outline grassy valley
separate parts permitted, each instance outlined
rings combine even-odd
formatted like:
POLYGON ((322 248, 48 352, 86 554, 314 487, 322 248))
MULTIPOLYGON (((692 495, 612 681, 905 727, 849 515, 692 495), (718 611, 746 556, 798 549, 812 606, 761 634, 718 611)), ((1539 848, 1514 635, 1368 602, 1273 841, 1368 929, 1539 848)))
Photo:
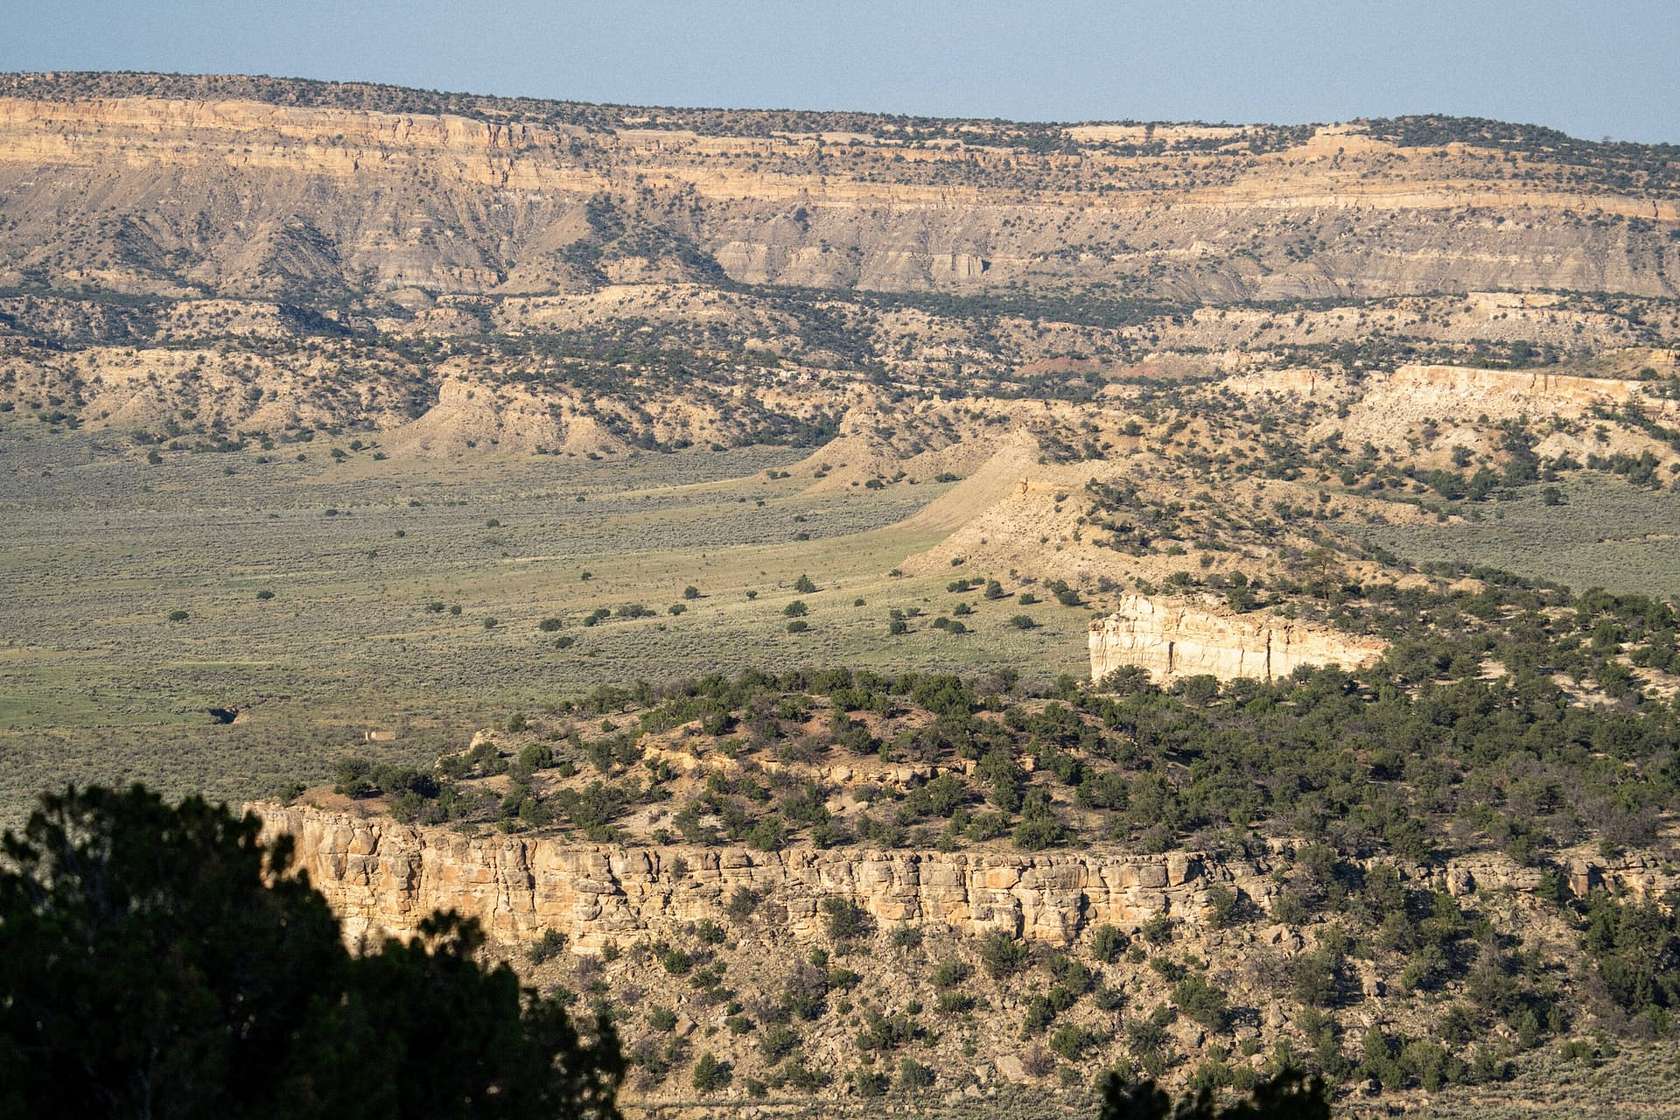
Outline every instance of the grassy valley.
POLYGON ((270 836, 285 835, 349 941, 422 934, 434 908, 480 920, 484 951, 559 1005, 616 1023, 630 1063, 625 1099, 655 1115, 1060 1115, 1090 1108, 1104 1071, 1230 1098, 1289 1068, 1324 1075, 1343 1115, 1672 1115, 1680 992, 1680 287, 1680 152, 1479 120, 1427 116, 1298 126, 950 121, 871 114, 649 109, 264 78, 42 73, 0 77, 0 821, 20 821, 45 787, 129 782, 256 807, 270 836))

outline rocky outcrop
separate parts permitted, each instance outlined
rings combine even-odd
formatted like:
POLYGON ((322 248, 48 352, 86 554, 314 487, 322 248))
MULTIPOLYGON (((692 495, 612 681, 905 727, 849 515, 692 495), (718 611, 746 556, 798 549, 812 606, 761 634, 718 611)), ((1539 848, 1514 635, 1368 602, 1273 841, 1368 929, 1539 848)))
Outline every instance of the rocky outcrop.
POLYGON ((1147 295, 1218 302, 1381 295, 1489 288, 1598 290, 1672 297, 1680 263, 1674 198, 1649 196, 1618 178, 1536 158, 1508 166, 1471 148, 1444 158, 1337 126, 1267 140, 1261 152, 1238 130, 1214 147, 1192 130, 1155 127, 1146 146, 1089 131, 1073 149, 1041 152, 1004 143, 914 144, 888 125, 837 144, 823 128, 756 135, 750 114, 710 121, 705 133, 681 127, 595 126, 577 106, 556 105, 520 120, 479 119, 446 111, 379 111, 298 96, 283 104, 236 89, 164 83, 140 76, 93 81, 26 75, 1 84, 0 193, 9 219, 0 242, 0 282, 14 284, 45 269, 70 283, 164 294, 396 291, 532 293, 576 290, 606 278, 707 277, 721 270, 742 283, 889 290, 982 291, 1038 282, 1072 288, 1112 284, 1147 295))
MULTIPOLYGON (((1271 859, 1227 860, 1196 853, 1137 855, 1115 852, 1014 853, 795 848, 775 853, 713 848, 580 845, 553 836, 467 835, 446 828, 405 825, 384 817, 298 805, 256 804, 267 836, 291 835, 299 864, 341 918, 348 938, 411 935, 433 910, 452 909, 479 920, 495 939, 512 943, 531 941, 553 929, 582 951, 596 951, 609 942, 672 935, 700 919, 726 921, 726 905, 739 887, 757 892, 780 928, 798 939, 816 939, 825 931, 825 900, 843 899, 865 909, 880 927, 939 927, 967 936, 995 933, 1066 946, 1088 928, 1107 923, 1131 931, 1163 912, 1192 930, 1204 925, 1209 887, 1236 889, 1267 910, 1277 890, 1271 859)), ((1407 877, 1461 896, 1487 890, 1537 891, 1542 873, 1494 855, 1476 855, 1433 868, 1408 868, 1407 877)), ((1655 858, 1633 855, 1611 865, 1578 859, 1568 866, 1571 887, 1649 894, 1667 888, 1673 877, 1655 858)))
POLYGON ((1497 421, 1520 418, 1583 417, 1600 410, 1635 406, 1652 417, 1671 415, 1676 405, 1662 390, 1662 382, 1570 375, 1543 369, 1499 370, 1437 365, 1407 364, 1387 375, 1373 374, 1350 416, 1323 421, 1315 431, 1343 430, 1346 438, 1392 438, 1395 431, 1433 419, 1455 426, 1478 416, 1497 421))
POLYGON ((1380 655, 1386 644, 1374 639, 1364 639, 1257 613, 1233 616, 1178 603, 1167 603, 1127 594, 1114 614, 1091 623, 1089 641, 1092 681, 1098 681, 1117 668, 1136 666, 1160 680, 1204 674, 1223 679, 1249 678, 1270 681, 1290 674, 1298 667, 1336 664, 1351 667, 1366 664, 1380 655))
POLYGON ((1188 853, 1154 857, 1068 853, 1036 854, 792 849, 775 853, 713 848, 581 846, 556 837, 480 836, 309 807, 258 805, 268 833, 293 836, 300 864, 345 923, 347 936, 411 934, 434 909, 454 909, 480 920, 495 938, 523 942, 555 929, 583 950, 642 934, 664 934, 701 919, 720 919, 732 892, 743 887, 758 892, 796 938, 818 937, 824 926, 823 900, 840 897, 866 909, 882 926, 938 924, 974 936, 995 931, 1031 940, 1068 944, 1089 924, 1110 923, 1130 928, 1165 910, 1195 918, 1201 894, 1211 882, 1238 882, 1252 895, 1269 889, 1255 866, 1231 866, 1188 853))

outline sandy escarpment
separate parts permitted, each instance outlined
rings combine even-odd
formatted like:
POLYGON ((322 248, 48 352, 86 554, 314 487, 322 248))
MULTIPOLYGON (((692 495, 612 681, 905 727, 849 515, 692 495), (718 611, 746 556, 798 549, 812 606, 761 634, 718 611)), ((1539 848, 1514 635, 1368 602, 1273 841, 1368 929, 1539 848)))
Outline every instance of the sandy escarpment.
POLYGON ((1132 928, 1163 910, 1194 915, 1201 892, 1212 882, 1239 882, 1252 893, 1267 890, 1256 869, 1184 854, 1155 857, 1064 853, 1036 854, 794 849, 771 853, 732 848, 625 848, 571 843, 561 838, 490 835, 468 837, 448 830, 301 806, 256 806, 269 833, 294 836, 300 864, 345 922, 347 934, 410 934, 433 909, 455 909, 481 920, 494 937, 523 942, 555 929, 583 948, 599 948, 605 941, 666 933, 698 920, 719 917, 733 890, 743 886, 759 892, 783 911, 784 927, 799 938, 816 938, 823 929, 822 901, 833 896, 858 903, 883 925, 942 925, 972 936, 997 931, 1032 940, 1068 944, 1089 924, 1111 923, 1132 928))
POLYGON ((65 280, 131 291, 254 294, 307 291, 566 293, 604 281, 726 274, 743 283, 901 291, 981 292, 1031 282, 1079 288, 1109 283, 1139 294, 1220 302, 1515 288, 1674 295, 1680 245, 1667 236, 1680 216, 1673 197, 1532 157, 1515 163, 1472 145, 1411 148, 1335 126, 1269 139, 1256 151, 1239 131, 1224 143, 1163 128, 1145 145, 1090 132, 1068 151, 1041 152, 987 141, 917 144, 889 130, 841 139, 825 131, 730 134, 728 128, 637 127, 628 117, 609 128, 566 123, 580 111, 556 102, 543 118, 481 119, 444 111, 395 112, 328 104, 281 104, 204 89, 201 96, 159 96, 144 76, 105 82, 101 97, 47 76, 15 76, 0 103, 0 197, 10 221, 0 242, 0 280, 10 283, 44 269, 65 280), (612 241, 593 259, 569 247, 612 241))
MULTIPOLYGON (((552 929, 586 952, 610 942, 671 935, 697 920, 723 920, 730 895, 743 886, 759 893, 782 929, 798 940, 818 940, 825 929, 824 901, 836 897, 863 907, 880 927, 934 927, 968 937, 993 933, 1059 945, 1071 944, 1090 928, 1108 923, 1128 931, 1165 912, 1190 930, 1205 927, 1209 888, 1236 889, 1266 910, 1276 896, 1275 859, 1228 859, 1192 852, 1143 855, 1098 851, 1047 852, 874 850, 793 848, 769 853, 736 848, 624 847, 578 843, 550 835, 463 834, 446 828, 401 824, 387 817, 302 805, 250 805, 264 820, 265 836, 291 835, 299 864, 343 921, 347 937, 410 935, 433 910, 452 909, 481 921, 491 936, 508 943, 530 942, 552 929)), ((1542 873, 1494 854, 1479 854, 1405 872, 1413 879, 1461 895, 1483 890, 1538 891, 1542 873)), ((1613 863, 1575 860, 1569 867, 1570 885, 1580 893, 1598 887, 1644 895, 1664 889, 1670 878, 1656 859, 1633 853, 1613 863)))
POLYGON ((1116 612, 1091 623, 1089 641, 1092 680, 1097 681, 1120 667, 1139 667, 1160 680, 1205 674, 1221 679, 1248 678, 1269 681, 1286 676, 1302 666, 1342 665, 1348 668, 1366 664, 1380 655, 1386 644, 1256 612, 1242 615, 1224 614, 1182 603, 1162 602, 1131 593, 1123 597, 1116 612))

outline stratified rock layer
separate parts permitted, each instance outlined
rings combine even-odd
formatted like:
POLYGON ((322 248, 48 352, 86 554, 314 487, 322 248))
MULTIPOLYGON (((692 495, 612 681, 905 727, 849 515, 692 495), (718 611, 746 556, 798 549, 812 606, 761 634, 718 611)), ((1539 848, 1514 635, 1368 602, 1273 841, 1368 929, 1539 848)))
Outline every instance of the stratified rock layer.
POLYGON ((1298 667, 1337 664, 1350 667, 1366 664, 1381 654, 1385 644, 1373 639, 1362 639, 1261 614, 1223 615, 1183 604, 1158 602, 1139 595, 1126 595, 1116 613, 1092 623, 1089 636, 1092 681, 1097 681, 1118 668, 1138 666, 1158 679, 1207 674, 1220 679, 1250 678, 1268 681, 1291 674, 1298 667))
POLYGON ((1405 146, 1346 125, 1284 131, 1162 126, 1072 128, 1055 151, 1035 151, 995 136, 972 143, 913 143, 886 120, 843 138, 815 119, 807 132, 760 133, 751 114, 722 114, 703 130, 652 124, 659 111, 629 113, 556 103, 516 121, 494 106, 480 118, 443 111, 374 111, 348 86, 336 100, 318 87, 266 80, 171 79, 144 75, 11 75, 0 80, 0 283, 18 284, 45 273, 62 282, 154 294, 347 292, 553 293, 612 279, 728 276, 744 283, 897 291, 981 292, 1037 283, 1215 302, 1342 297, 1482 289, 1568 289, 1673 296, 1680 265, 1676 200, 1614 169, 1554 161, 1538 150, 1521 162, 1495 149, 1405 146), (568 248, 614 240, 604 257, 568 248))
MULTIPOLYGON (((1192 929, 1202 924, 1210 886, 1237 889, 1267 909, 1277 889, 1267 859, 1233 861, 1184 852, 1155 856, 1073 851, 1052 853, 887 851, 797 848, 775 853, 685 847, 633 848, 573 844, 560 837, 467 836, 445 828, 404 825, 385 818, 311 807, 258 804, 267 836, 292 835, 299 864, 344 922, 346 937, 413 934, 424 917, 441 908, 479 919, 492 936, 504 942, 530 941, 553 929, 582 951, 596 950, 609 941, 673 935, 684 925, 705 919, 725 920, 727 902, 739 887, 758 892, 776 925, 799 939, 815 939, 824 933, 824 900, 838 898, 860 905, 883 928, 941 926, 969 937, 997 932, 1024 939, 1069 945, 1087 928, 1107 923, 1131 931, 1158 914, 1169 913, 1192 929)), ((1412 869, 1408 874, 1459 895, 1494 888, 1535 890, 1542 874, 1493 855, 1456 860, 1432 870, 1412 869)), ((1647 894, 1663 886, 1654 860, 1630 856, 1615 867, 1582 864, 1571 868, 1571 883, 1647 894)))
POLYGON ((971 853, 793 849, 771 854, 740 849, 582 847, 559 838, 490 835, 470 838, 451 831, 305 807, 258 806, 269 833, 294 836, 300 863, 345 922, 347 935, 412 933, 433 909, 455 909, 479 919, 494 937, 519 942, 556 929, 583 949, 642 932, 658 933, 719 914, 736 888, 752 888, 783 913, 785 927, 797 937, 816 937, 824 926, 823 899, 848 898, 885 925, 944 925, 970 935, 997 931, 1032 940, 1069 943, 1086 924, 1106 922, 1131 927, 1164 910, 1189 909, 1208 881, 1255 876, 1189 855, 1134 857, 1120 855, 971 853))

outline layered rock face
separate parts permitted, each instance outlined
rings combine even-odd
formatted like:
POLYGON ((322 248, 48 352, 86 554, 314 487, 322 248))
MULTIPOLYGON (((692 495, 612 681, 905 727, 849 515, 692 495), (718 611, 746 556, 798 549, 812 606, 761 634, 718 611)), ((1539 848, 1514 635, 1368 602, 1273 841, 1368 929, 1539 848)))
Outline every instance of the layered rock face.
MULTIPOLYGON (((1237 889, 1266 909, 1278 890, 1269 860, 1224 860, 1193 853, 1146 856, 1090 852, 1041 853, 892 851, 791 849, 777 853, 686 847, 641 848, 577 845, 558 838, 492 835, 469 837, 444 828, 403 825, 386 818, 309 807, 256 804, 268 837, 287 834, 295 840, 298 863, 341 918, 348 938, 412 935, 433 910, 452 909, 478 919, 500 942, 528 942, 553 929, 581 951, 597 951, 608 942, 673 935, 684 925, 705 919, 723 920, 730 895, 743 886, 760 894, 775 926, 804 941, 823 935, 825 899, 845 899, 867 910, 880 926, 943 927, 965 937, 993 933, 1061 945, 1073 943, 1084 929, 1107 923, 1129 931, 1165 912, 1192 929, 1203 926, 1209 887, 1237 889)), ((1409 869, 1408 876, 1459 895, 1487 889, 1536 890, 1542 873, 1488 854, 1451 861, 1438 869, 1409 869)), ((1578 862, 1569 868, 1572 887, 1649 894, 1666 888, 1671 878, 1654 859, 1633 854, 1613 866, 1578 862)))
POLYGON ((1087 924, 1111 923, 1131 929, 1159 912, 1195 913, 1200 895, 1212 882, 1237 882, 1252 895, 1269 889, 1256 868, 1230 866, 1185 853, 1152 858, 1117 855, 973 853, 792 849, 772 854, 736 849, 581 847, 559 839, 506 836, 465 837, 455 832, 300 806, 257 805, 268 833, 294 836, 300 865, 344 921, 347 936, 411 934, 434 909, 454 909, 480 920, 497 939, 523 942, 555 929, 585 951, 644 933, 658 935, 702 919, 719 919, 732 892, 743 887, 759 892, 795 938, 817 938, 824 927, 823 900, 840 897, 863 907, 883 926, 939 924, 973 936, 996 931, 1031 940, 1069 944, 1087 924))
POLYGON ((1205 674, 1221 679, 1251 678, 1268 681, 1288 675, 1301 666, 1341 665, 1353 668, 1379 657, 1385 644, 1375 639, 1363 639, 1260 614, 1224 615, 1178 603, 1163 603, 1137 595, 1126 595, 1116 613, 1091 623, 1089 642, 1092 681, 1097 681, 1120 667, 1140 667, 1159 680, 1205 674))
POLYGON ((497 104, 411 112, 368 110, 356 97, 298 96, 297 83, 160 81, 156 76, 34 76, 0 81, 1 284, 44 279, 155 293, 527 292, 567 290, 611 276, 686 275, 816 287, 974 292, 1033 282, 1204 301, 1375 296, 1497 287, 1676 295, 1680 244, 1669 236, 1680 214, 1663 182, 1591 172, 1535 154, 1518 161, 1473 145, 1407 146, 1344 126, 1313 130, 1067 129, 1060 151, 1036 151, 973 124, 955 142, 917 143, 886 118, 864 123, 870 131, 838 132, 813 119, 804 131, 762 130, 748 113, 703 122, 551 103, 516 116, 497 104))

